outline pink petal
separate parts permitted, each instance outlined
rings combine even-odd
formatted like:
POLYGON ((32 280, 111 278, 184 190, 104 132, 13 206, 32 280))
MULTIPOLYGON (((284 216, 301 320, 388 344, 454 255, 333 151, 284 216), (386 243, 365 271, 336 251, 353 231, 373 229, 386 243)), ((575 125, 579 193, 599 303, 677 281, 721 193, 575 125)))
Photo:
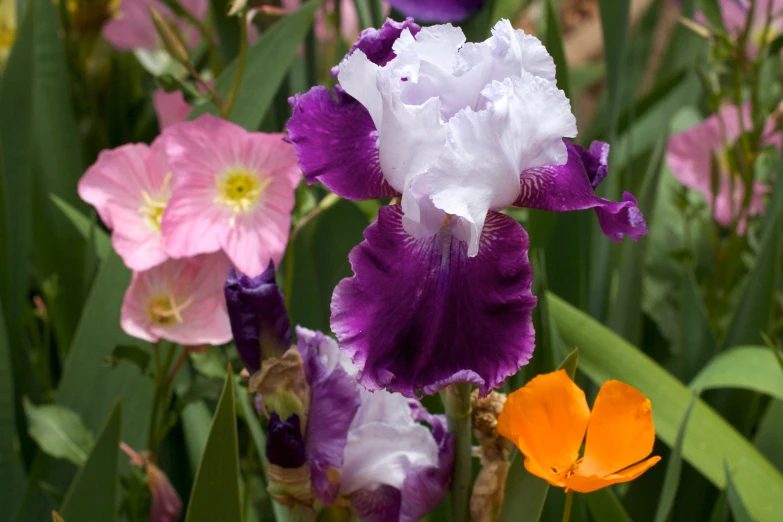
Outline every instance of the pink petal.
POLYGON ((162 89, 157 89, 153 96, 153 103, 158 120, 160 129, 162 130, 176 123, 184 122, 191 110, 191 106, 186 102, 183 94, 180 90, 169 93, 162 89))
POLYGON ((162 339, 185 345, 212 344, 224 344, 232 338, 223 292, 223 284, 230 266, 228 259, 222 252, 185 259, 169 260, 147 271, 135 272, 124 298, 121 314, 121 327, 129 335, 152 342, 162 339), (179 307, 181 322, 174 317, 168 325, 155 321, 150 306, 155 300, 173 298, 175 305, 179 307))

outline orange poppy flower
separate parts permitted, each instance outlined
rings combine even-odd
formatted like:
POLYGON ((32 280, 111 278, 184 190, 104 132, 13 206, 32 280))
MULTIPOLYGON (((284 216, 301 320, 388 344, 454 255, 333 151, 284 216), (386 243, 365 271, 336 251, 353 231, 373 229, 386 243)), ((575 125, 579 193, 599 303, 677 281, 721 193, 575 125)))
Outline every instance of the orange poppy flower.
POLYGON ((525 467, 531 473, 546 480, 552 485, 585 494, 613 484, 633 480, 659 461, 661 457, 655 456, 645 459, 652 452, 655 436, 650 401, 635 388, 615 380, 608 381, 600 388, 591 414, 583 391, 569 378, 564 369, 554 372, 537 376, 522 388, 510 394, 498 419, 498 432, 515 443, 525 456, 525 467), (580 449, 586 433, 584 455, 580 458, 580 449))

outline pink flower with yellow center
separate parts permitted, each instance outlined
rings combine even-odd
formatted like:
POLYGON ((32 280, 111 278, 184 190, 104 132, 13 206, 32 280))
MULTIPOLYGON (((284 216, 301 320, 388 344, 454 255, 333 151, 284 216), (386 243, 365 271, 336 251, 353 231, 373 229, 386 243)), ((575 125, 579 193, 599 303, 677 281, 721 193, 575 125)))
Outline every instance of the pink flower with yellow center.
POLYGON ((166 160, 162 140, 158 139, 150 146, 143 144, 130 144, 102 152, 95 164, 88 169, 78 184, 78 192, 81 198, 95 207, 106 226, 112 230, 112 241, 114 248, 128 267, 134 270, 146 270, 165 261, 168 257, 164 249, 161 231, 161 221, 165 207, 171 195, 171 175, 166 160))
POLYGON ((292 145, 283 142, 283 134, 250 133, 238 126, 210 115, 205 115, 194 121, 177 124, 166 129, 164 134, 169 165, 174 174, 171 199, 163 215, 162 228, 167 253, 173 257, 187 257, 224 250, 238 270, 251 276, 261 274, 272 261, 278 265, 286 248, 291 220, 291 212, 295 202, 294 191, 301 178, 292 145))
POLYGON ((125 294, 121 312, 121 325, 124 331, 131 336, 151 342, 157 342, 162 339, 183 345, 224 344, 232 337, 223 291, 223 285, 231 263, 222 252, 185 259, 171 259, 149 270, 134 273, 131 283, 125 294))

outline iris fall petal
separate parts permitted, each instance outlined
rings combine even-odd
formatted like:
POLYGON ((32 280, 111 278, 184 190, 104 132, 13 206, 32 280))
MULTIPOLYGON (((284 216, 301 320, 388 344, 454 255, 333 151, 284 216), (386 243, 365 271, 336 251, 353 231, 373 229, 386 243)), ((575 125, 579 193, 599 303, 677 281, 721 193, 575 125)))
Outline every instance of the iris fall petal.
POLYGON ((332 300, 332 328, 341 343, 341 347, 359 367, 359 381, 370 390, 385 388, 412 397, 420 391, 429 395, 453 382, 472 382, 484 395, 530 359, 534 345, 531 312, 537 301, 531 293, 532 272, 527 258, 528 238, 523 228, 508 216, 490 212, 485 225, 478 256, 471 258, 467 256, 467 244, 458 238, 459 219, 450 220, 434 237, 416 240, 407 234, 402 225, 402 211, 398 205, 381 208, 377 221, 365 230, 365 240, 352 251, 349 258, 356 276, 339 282, 332 300))

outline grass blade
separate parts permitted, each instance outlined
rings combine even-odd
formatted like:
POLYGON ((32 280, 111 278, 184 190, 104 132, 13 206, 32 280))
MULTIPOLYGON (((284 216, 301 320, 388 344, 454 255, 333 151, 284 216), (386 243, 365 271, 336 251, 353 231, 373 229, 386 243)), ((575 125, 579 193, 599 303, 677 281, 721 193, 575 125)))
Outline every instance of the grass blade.
POLYGON ((214 522, 218 520, 242 521, 239 485, 239 453, 237 437, 235 396, 234 392, 233 375, 230 368, 217 406, 206 444, 193 485, 185 522, 214 522))
POLYGON ((630 517, 627 513, 611 487, 605 487, 594 492, 584 495, 589 510, 594 520, 599 520, 602 522, 632 522, 630 517))
POLYGON ((67 493, 59 512, 66 521, 81 522, 111 522, 116 520, 116 500, 117 496, 119 445, 121 438, 122 415, 120 401, 117 401, 88 459, 77 475, 67 493))
POLYGON ((693 380, 688 387, 694 390, 702 390, 718 388, 740 388, 766 394, 783 401, 783 376, 777 363, 775 355, 766 347, 738 347, 719 354, 710 361, 693 380))
POLYGON ((682 419, 672 451, 669 457, 661 495, 655 517, 655 522, 666 522, 668 519, 674 504, 679 484, 682 465, 682 448, 688 423, 695 404, 698 399, 698 394, 694 393, 690 403, 682 419))

